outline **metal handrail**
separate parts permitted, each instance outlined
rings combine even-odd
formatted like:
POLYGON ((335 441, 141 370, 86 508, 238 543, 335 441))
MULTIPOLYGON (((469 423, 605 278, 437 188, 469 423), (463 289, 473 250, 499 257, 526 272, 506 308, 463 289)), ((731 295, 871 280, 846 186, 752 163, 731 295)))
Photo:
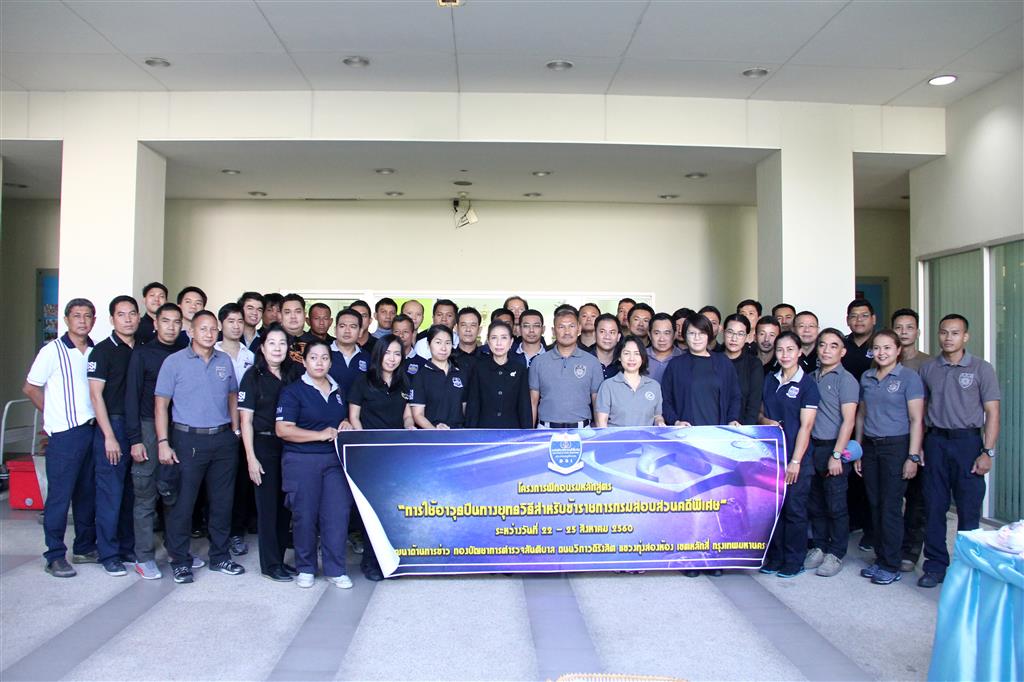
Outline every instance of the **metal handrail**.
MULTIPOLYGON (((3 462, 5 453, 5 447, 8 442, 8 419, 11 408, 21 403, 32 403, 27 399, 10 400, 5 404, 0 422, 0 478, 6 479, 8 475, 7 469, 3 462)), ((39 435, 39 411, 33 407, 33 416, 31 436, 31 445, 30 454, 35 456, 39 435)), ((19 426, 9 429, 13 434, 29 427, 19 426)), ((25 435, 11 440, 11 442, 18 442, 29 439, 25 435)))

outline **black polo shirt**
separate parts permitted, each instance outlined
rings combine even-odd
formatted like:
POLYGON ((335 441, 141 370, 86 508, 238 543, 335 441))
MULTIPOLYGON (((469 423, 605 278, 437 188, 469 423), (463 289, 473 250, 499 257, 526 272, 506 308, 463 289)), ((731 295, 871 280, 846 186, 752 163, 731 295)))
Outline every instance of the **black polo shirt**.
POLYGON ((842 364, 846 370, 852 374, 859 382, 864 372, 871 368, 873 360, 873 354, 870 335, 864 342, 862 346, 858 346, 853 339, 853 335, 851 334, 845 338, 844 344, 846 349, 846 353, 842 360, 842 364))
POLYGON ((152 317, 147 313, 142 313, 140 320, 135 336, 136 343, 143 344, 150 342, 156 336, 155 323, 152 317))
POLYGON ((533 427, 532 408, 529 393, 529 370, 524 366, 509 360, 503 366, 495 363, 492 356, 485 356, 476 365, 467 396, 466 417, 466 427, 472 428, 528 429, 533 427))
POLYGON ((404 412, 408 402, 408 390, 404 394, 400 387, 375 386, 370 383, 368 374, 363 373, 356 377, 350 388, 348 404, 360 406, 359 420, 364 429, 404 429, 404 412))
POLYGON ((467 352, 456 346, 451 355, 451 359, 457 364, 465 376, 467 384, 471 382, 476 367, 483 356, 482 355, 479 348, 475 348, 473 352, 467 352))
POLYGON ((803 368, 806 373, 812 373, 818 368, 818 360, 816 348, 812 348, 811 352, 805 355, 801 351, 798 361, 801 368, 803 368))
MULTIPOLYGON (((618 359, 618 352, 617 348, 614 354, 615 359, 607 366, 602 363, 598 357, 598 360, 602 367, 603 379, 609 379, 615 376, 623 370, 620 362, 618 359)), ((584 350, 597 358, 597 346, 596 345, 584 350)))
POLYGON ((154 338, 150 343, 135 347, 129 363, 125 397, 126 435, 131 445, 142 444, 141 420, 154 420, 155 386, 162 364, 169 355, 183 349, 188 345, 179 338, 173 344, 167 345, 154 338))
POLYGON ((117 336, 116 332, 112 332, 111 336, 96 345, 88 358, 87 375, 90 380, 98 380, 104 382, 102 396, 109 416, 125 416, 125 399, 126 379, 133 348, 117 336))
POLYGON ((450 363, 447 374, 431 361, 426 361, 413 377, 410 398, 411 405, 420 405, 425 407, 425 417, 433 424, 443 423, 452 428, 461 428, 464 424, 463 404, 466 398, 465 374, 454 363, 450 363))
POLYGON ((364 344, 360 345, 361 349, 369 355, 372 351, 378 341, 377 337, 373 336, 373 334, 369 334, 364 344))
POLYGON ((766 377, 772 374, 774 374, 781 370, 781 366, 773 354, 772 359, 767 363, 763 365, 763 370, 766 377))
POLYGON ((308 343, 315 341, 320 341, 325 343, 329 346, 336 340, 328 333, 324 339, 317 336, 311 331, 305 331, 299 338, 299 340, 308 343))
POLYGON ((262 371, 256 367, 251 367, 245 373, 239 386, 238 399, 238 410, 253 412, 253 429, 255 433, 275 432, 276 413, 279 395, 284 383, 270 371, 262 371))

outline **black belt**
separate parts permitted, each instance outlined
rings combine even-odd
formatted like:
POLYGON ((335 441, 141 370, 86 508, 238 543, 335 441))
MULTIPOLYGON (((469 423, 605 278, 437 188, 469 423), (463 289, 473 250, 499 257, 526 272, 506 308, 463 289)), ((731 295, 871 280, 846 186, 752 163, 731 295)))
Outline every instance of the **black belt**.
POLYGON ((232 425, 229 423, 214 427, 204 428, 193 427, 183 424, 177 423, 173 423, 173 429, 177 431, 200 435, 214 435, 230 429, 232 425))
POLYGON ((562 428, 566 429, 575 428, 585 428, 589 426, 591 422, 589 419, 587 419, 574 422, 549 422, 541 421, 540 424, 548 428, 562 428))
POLYGON ((909 438, 909 434, 906 434, 898 436, 876 437, 866 436, 866 435, 862 438, 874 445, 878 445, 905 440, 909 438))
POLYGON ((272 431, 260 431, 255 433, 255 435, 262 436, 276 436, 276 433, 272 431))
POLYGON ((818 439, 812 438, 811 440, 813 445, 817 446, 821 446, 830 445, 834 446, 837 440, 838 439, 818 439))
POLYGON ((929 432, 951 439, 972 436, 980 435, 981 429, 977 428, 946 429, 935 427, 930 427, 929 432))

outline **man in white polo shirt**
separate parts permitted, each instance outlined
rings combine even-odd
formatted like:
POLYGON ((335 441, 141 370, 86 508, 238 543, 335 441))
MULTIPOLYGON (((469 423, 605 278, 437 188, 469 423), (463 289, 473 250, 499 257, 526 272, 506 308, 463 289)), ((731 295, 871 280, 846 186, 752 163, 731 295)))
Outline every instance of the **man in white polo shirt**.
POLYGON ((89 335, 95 323, 95 307, 88 299, 76 298, 66 304, 64 317, 67 333, 42 347, 35 358, 22 391, 43 415, 44 428, 49 436, 45 460, 48 490, 44 514, 44 524, 46 571, 56 577, 73 577, 77 573, 66 560, 67 547, 64 542, 69 505, 73 508, 75 531, 72 562, 77 563, 94 563, 98 561, 95 521, 95 471, 91 454, 95 416, 91 401, 87 374, 89 358, 93 345, 89 335))

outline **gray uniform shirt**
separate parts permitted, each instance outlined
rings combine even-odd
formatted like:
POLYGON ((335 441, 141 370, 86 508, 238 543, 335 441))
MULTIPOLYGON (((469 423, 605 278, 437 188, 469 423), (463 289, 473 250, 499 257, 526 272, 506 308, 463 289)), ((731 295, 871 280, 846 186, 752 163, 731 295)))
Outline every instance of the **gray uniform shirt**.
POLYGON ((951 364, 941 354, 921 367, 919 371, 928 393, 928 404, 926 418, 927 425, 946 429, 982 428, 985 420, 983 406, 985 402, 1000 400, 1000 389, 994 369, 989 362, 965 352, 959 363, 951 364))
POLYGON ((855 377, 840 364, 824 375, 820 367, 814 371, 813 376, 817 383, 820 395, 818 410, 812 431, 812 438, 820 440, 833 440, 837 438, 843 421, 842 417, 841 406, 845 404, 857 404, 860 396, 860 387, 855 377))
POLYGON ((563 357, 557 348, 534 357, 529 366, 529 386, 532 391, 539 391, 538 421, 567 423, 591 419, 591 396, 598 391, 603 379, 602 367, 596 357, 582 350, 577 346, 569 357, 563 357))
POLYGON ((211 428, 232 422, 228 410, 228 395, 239 391, 231 358, 225 352, 214 349, 209 362, 205 362, 194 351, 191 345, 168 356, 161 366, 156 382, 155 395, 171 399, 171 421, 197 428, 211 428))
POLYGON ((608 426, 651 426, 655 417, 662 414, 662 396, 660 384, 649 376, 642 376, 638 388, 634 391, 626 381, 622 372, 602 382, 597 393, 595 412, 609 414, 608 426))
POLYGON ((907 401, 926 397, 921 378, 914 372, 897 363, 894 367, 880 382, 877 378, 877 369, 873 367, 865 372, 860 381, 861 393, 859 399, 865 403, 864 435, 871 437, 886 437, 907 435, 910 431, 909 411, 907 405, 907 401))

